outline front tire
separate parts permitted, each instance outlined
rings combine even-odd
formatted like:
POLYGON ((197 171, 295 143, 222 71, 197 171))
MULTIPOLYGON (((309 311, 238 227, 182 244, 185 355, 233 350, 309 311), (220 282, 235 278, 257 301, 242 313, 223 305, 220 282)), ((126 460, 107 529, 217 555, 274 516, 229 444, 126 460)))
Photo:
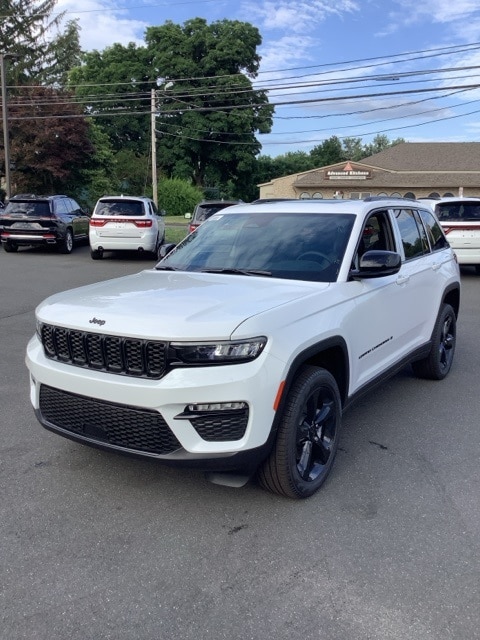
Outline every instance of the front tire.
POLYGON ((331 471, 338 446, 341 424, 341 398, 335 378, 325 369, 309 366, 303 369, 295 380, 287 398, 273 449, 269 457, 263 464, 258 473, 259 482, 265 489, 282 496, 296 499, 307 498, 314 494, 323 484, 331 471))
POLYGON ((412 363, 412 368, 414 373, 417 377, 434 380, 442 380, 447 376, 451 368, 454 356, 456 341, 456 316, 452 307, 448 304, 444 304, 441 308, 435 324, 432 336, 432 346, 429 354, 426 358, 412 363))

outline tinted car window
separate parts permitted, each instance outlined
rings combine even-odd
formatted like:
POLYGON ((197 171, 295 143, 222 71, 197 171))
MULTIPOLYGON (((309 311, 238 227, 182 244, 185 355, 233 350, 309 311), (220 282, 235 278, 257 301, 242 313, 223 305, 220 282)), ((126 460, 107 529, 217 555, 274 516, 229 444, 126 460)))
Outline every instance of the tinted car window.
POLYGON ((214 214, 223 209, 227 207, 232 206, 232 203, 219 203, 215 204, 210 204, 198 205, 195 212, 194 217, 195 222, 203 222, 214 214))
POLYGON ((142 202, 138 201, 118 200, 110 200, 108 201, 100 201, 97 206, 95 213, 95 215, 117 216, 143 216, 145 213, 142 202))
POLYGON ((395 215, 397 219, 405 255, 406 259, 414 258, 422 255, 429 250, 426 234, 424 229, 417 223, 413 210, 400 209, 395 211, 395 215))
POLYGON ((67 199, 65 198, 60 198, 54 202, 55 212, 59 214, 65 214, 69 213, 69 210, 67 206, 67 199))
POLYGON ((439 224, 431 212, 424 210, 420 210, 419 213, 428 235, 432 250, 440 250, 450 246, 439 224))
POLYGON ((34 201, 15 201, 10 201, 5 210, 5 214, 17 214, 17 213, 31 217, 47 217, 52 215, 50 210, 49 203, 45 201, 38 202, 34 201))
POLYGON ((480 202, 446 202, 437 204, 435 208, 435 211, 440 221, 476 221, 480 220, 480 202))

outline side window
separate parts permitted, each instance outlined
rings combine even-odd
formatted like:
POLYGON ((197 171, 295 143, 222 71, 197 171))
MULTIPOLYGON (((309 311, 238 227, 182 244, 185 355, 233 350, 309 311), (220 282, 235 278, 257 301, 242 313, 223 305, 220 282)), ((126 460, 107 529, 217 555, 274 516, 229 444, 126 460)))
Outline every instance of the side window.
POLYGON ((383 211, 377 211, 366 220, 362 236, 361 245, 363 242, 363 251, 374 250, 384 250, 395 251, 395 246, 391 226, 387 212, 383 211))
POLYGON ((79 215, 78 214, 82 213, 81 209, 77 202, 69 197, 68 201, 68 205, 69 209, 73 212, 72 213, 79 215))
POLYGON ((431 212, 424 210, 419 210, 419 214, 427 232, 431 247, 433 251, 441 250, 449 246, 449 244, 440 225, 431 212))
POLYGON ((65 198, 59 198, 54 201, 55 212, 58 214, 65 214, 69 213, 69 211, 67 207, 66 200, 65 198))
POLYGON ((396 217, 400 233, 405 255, 407 260, 421 256, 429 252, 429 246, 425 230, 421 224, 416 219, 414 211, 405 209, 399 209, 394 212, 396 217))
POLYGON ((366 220, 354 260, 354 266, 358 266, 358 258, 367 251, 372 250, 382 250, 395 251, 396 249, 390 220, 386 211, 377 211, 366 220))
POLYGON ((150 201, 149 204, 150 209, 152 214, 158 216, 159 214, 158 210, 154 202, 152 201, 150 201))

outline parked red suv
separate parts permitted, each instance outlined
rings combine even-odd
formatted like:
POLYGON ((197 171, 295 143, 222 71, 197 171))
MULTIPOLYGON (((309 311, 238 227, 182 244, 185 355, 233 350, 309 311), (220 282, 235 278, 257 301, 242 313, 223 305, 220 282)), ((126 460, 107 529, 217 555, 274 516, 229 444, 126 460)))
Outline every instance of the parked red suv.
POLYGON ((193 215, 187 213, 187 216, 190 220, 189 229, 189 233, 193 232, 199 225, 214 214, 223 209, 243 202, 240 200, 205 200, 196 205, 193 215))

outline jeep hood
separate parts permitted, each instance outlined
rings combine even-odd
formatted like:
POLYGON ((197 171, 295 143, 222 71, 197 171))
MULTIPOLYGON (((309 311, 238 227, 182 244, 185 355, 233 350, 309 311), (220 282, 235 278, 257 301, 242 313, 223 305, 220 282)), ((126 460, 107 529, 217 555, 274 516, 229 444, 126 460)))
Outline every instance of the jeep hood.
POLYGON ((38 306, 36 312, 39 321, 80 330, 135 337, 170 340, 189 340, 228 339, 238 326, 250 317, 299 301, 329 287, 328 283, 308 282, 234 275, 146 270, 137 274, 85 286, 51 296, 38 306))

